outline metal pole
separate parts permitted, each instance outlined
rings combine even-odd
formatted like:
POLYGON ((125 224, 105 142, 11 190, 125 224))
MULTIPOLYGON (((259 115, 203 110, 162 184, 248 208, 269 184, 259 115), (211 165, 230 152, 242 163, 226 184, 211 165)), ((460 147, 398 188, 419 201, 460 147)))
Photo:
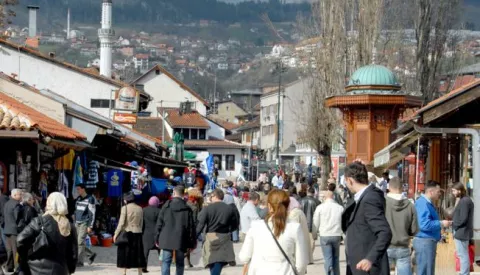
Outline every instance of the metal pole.
POLYGON ((419 155, 420 142, 420 138, 419 136, 417 143, 417 148, 416 161, 415 178, 415 188, 414 195, 413 199, 416 200, 416 196, 418 191, 418 182, 419 164, 419 159, 420 153, 419 155))
POLYGON ((213 101, 213 113, 215 114, 217 113, 215 108, 216 102, 216 94, 217 78, 217 71, 215 70, 214 86, 213 99, 214 103, 213 101))
POLYGON ((162 119, 162 144, 165 144, 165 118, 163 104, 163 100, 160 101, 161 105, 162 119))
POLYGON ((276 149, 277 161, 279 167, 280 165, 280 157, 279 153, 280 141, 280 108, 281 88, 282 77, 283 67, 283 63, 281 59, 279 61, 279 76, 278 95, 277 115, 277 134, 276 149))

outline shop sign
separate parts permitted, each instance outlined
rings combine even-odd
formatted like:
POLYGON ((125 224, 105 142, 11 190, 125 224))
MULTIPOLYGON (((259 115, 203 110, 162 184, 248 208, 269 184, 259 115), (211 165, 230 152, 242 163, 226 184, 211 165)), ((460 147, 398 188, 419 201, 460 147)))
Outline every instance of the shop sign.
POLYGON ((113 121, 122 124, 136 124, 137 120, 137 116, 136 114, 124 113, 120 113, 116 112, 117 113, 114 113, 113 121))
POLYGON ((118 90, 115 94, 115 110, 130 111, 135 111, 135 113, 138 109, 139 103, 139 92, 132 87, 127 87, 129 86, 121 88, 119 91, 118 90))

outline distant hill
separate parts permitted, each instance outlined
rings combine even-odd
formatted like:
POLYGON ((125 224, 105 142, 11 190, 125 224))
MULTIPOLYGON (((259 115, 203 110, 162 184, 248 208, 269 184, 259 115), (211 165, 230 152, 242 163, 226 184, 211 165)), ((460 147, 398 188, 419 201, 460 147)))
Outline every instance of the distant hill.
MULTIPOLYGON (((298 15, 310 13, 311 7, 308 0, 115 0, 113 5, 114 9, 114 21, 116 25, 140 24, 154 26, 159 23, 170 22, 176 23, 189 22, 203 19, 216 21, 222 23, 247 22, 260 22, 259 14, 267 13, 273 22, 296 21, 298 15)), ((26 6, 31 4, 40 6, 41 10, 39 18, 51 25, 64 25, 68 8, 71 8, 72 22, 78 23, 98 24, 101 16, 101 0, 22 0, 16 8, 18 17, 15 21, 26 24, 26 6)), ((468 29, 480 30, 480 0, 464 0, 464 10, 460 13, 464 16, 463 21, 468 29)))
MULTIPOLYGON (((216 21, 223 23, 245 22, 260 21, 259 15, 263 13, 268 13, 273 22, 295 21, 299 13, 309 13, 311 9, 309 3, 281 4, 280 0, 271 0, 267 2, 253 2, 249 1, 236 4, 233 4, 212 0, 113 0, 114 18, 115 23, 121 24, 138 23, 153 24, 163 22, 189 22, 203 19, 216 21)), ((25 6, 32 4, 40 6, 42 15, 50 20, 60 20, 65 21, 68 7, 70 8, 73 21, 79 23, 92 23, 97 24, 100 20, 102 1, 98 0, 22 0, 20 5, 16 8, 20 18, 25 19, 26 11, 25 6)))

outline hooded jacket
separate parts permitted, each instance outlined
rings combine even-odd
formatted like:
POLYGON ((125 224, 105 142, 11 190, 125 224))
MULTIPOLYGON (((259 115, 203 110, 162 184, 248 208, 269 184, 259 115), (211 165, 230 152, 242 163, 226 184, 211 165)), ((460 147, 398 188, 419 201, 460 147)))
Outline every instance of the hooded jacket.
POLYGON ((188 206, 184 200, 180 198, 174 198, 165 204, 161 210, 157 222, 157 226, 156 239, 158 240, 159 248, 169 250, 181 250, 185 252, 188 249, 192 249, 196 246, 195 226, 192 209, 188 206))
POLYGON ((407 199, 402 198, 401 194, 391 194, 391 193, 386 196, 386 202, 385 215, 388 222, 390 226, 392 233, 391 246, 400 247, 408 247, 411 239, 418 231, 417 217, 415 207, 411 202, 407 199))

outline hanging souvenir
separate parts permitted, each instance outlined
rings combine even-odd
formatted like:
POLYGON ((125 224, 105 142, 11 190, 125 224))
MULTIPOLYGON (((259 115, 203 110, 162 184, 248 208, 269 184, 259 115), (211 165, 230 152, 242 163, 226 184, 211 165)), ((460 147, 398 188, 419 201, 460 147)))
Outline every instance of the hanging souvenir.
POLYGON ((39 193, 43 200, 46 200, 48 196, 48 180, 47 173, 44 171, 42 171, 40 175, 40 180, 38 189, 39 193))

